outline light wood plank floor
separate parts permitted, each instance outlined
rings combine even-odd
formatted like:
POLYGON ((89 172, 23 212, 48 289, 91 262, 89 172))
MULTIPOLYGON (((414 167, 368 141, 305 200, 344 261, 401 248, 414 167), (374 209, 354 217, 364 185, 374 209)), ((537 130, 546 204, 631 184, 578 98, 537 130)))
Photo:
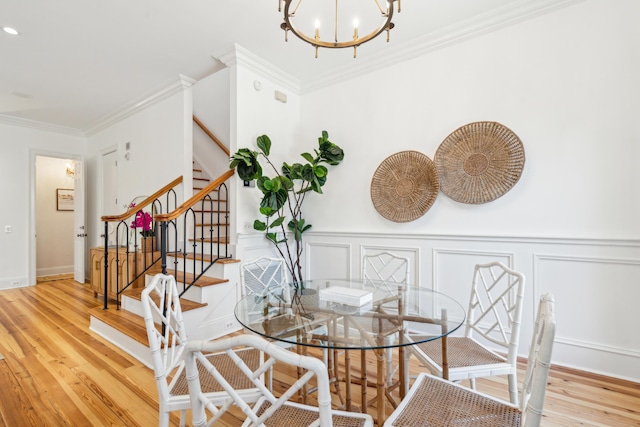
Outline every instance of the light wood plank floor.
MULTIPOLYGON (((137 361, 90 331, 88 309, 101 305, 91 291, 71 279, 41 283, 33 287, 0 291, 0 382, 2 390, 0 401, 0 425, 12 426, 157 426, 157 395, 152 372, 137 361)), ((640 426, 640 384, 623 381, 557 367, 552 367, 545 405, 543 426, 640 426)), ((502 379, 479 380, 479 389, 506 399, 506 380, 502 379)), ((292 371, 276 371, 274 385, 276 391, 280 386, 279 381, 288 381, 296 375, 292 371)), ((225 426, 240 426, 239 419, 230 413, 220 425, 225 426)), ((421 368, 412 360, 411 371, 416 374, 421 368)), ((371 356, 368 361, 373 374, 374 360, 371 356)), ((177 413, 172 419, 172 425, 178 425, 177 413)))

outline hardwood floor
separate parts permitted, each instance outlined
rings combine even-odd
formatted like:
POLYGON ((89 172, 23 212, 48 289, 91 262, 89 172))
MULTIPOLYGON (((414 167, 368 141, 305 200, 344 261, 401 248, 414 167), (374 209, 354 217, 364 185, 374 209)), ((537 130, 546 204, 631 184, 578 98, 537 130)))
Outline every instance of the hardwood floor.
MULTIPOLYGON (((0 424, 8 426, 157 426, 157 394, 152 372, 137 361, 90 331, 88 309, 101 305, 99 300, 94 298, 92 291, 72 280, 57 280, 31 287, 0 291, 0 382, 2 389, 0 404, 0 424)), ((613 379, 559 367, 552 367, 545 404, 543 426, 640 426, 640 384, 613 379)), ((502 379, 478 380, 479 389, 506 399, 506 380, 502 379)), ((293 370, 275 372, 274 389, 279 389, 278 380, 287 381, 296 374, 293 370)), ((237 426, 242 423, 233 414, 225 416, 222 426, 237 426)), ((421 369, 412 359, 411 372, 416 373, 421 369)), ((172 416, 172 425, 178 425, 178 414, 172 416)), ((371 357, 368 363, 375 364, 371 357)))

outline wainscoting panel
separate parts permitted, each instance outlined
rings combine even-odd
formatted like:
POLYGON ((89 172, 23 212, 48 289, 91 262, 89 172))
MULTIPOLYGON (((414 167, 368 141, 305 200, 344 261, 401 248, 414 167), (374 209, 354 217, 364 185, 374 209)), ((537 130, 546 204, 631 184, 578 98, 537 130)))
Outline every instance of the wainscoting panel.
POLYGON ((315 242, 306 244, 306 277, 309 279, 325 278, 330 279, 349 279, 357 276, 352 276, 352 245, 327 242, 315 242))
POLYGON ((360 278, 361 258, 364 253, 385 250, 409 256, 412 263, 411 270, 415 283, 450 295, 466 308, 475 264, 499 261, 526 275, 525 300, 519 355, 527 357, 538 299, 541 294, 548 292, 554 295, 556 302, 557 333, 553 356, 553 363, 640 382, 640 316, 637 307, 640 300, 640 241, 629 240, 538 238, 489 236, 433 235, 386 235, 371 233, 305 232, 305 270, 308 278, 360 278))
POLYGON ((454 298, 466 309, 468 304, 473 275, 474 268, 476 264, 482 264, 497 261, 501 262, 510 268, 513 268, 515 254, 511 253, 492 251, 485 251, 458 249, 448 249, 434 248, 432 251, 433 275, 432 279, 433 289, 444 293, 454 298))
POLYGON ((635 359, 635 374, 640 376, 640 335, 637 331, 640 321, 638 306, 640 299, 640 260, 536 254, 534 259, 535 269, 534 293, 538 295, 548 292, 554 294, 557 315, 556 358, 570 364, 578 360, 593 365, 595 370, 603 372, 624 366, 627 359, 635 359), (615 360, 614 366, 608 365, 615 360))

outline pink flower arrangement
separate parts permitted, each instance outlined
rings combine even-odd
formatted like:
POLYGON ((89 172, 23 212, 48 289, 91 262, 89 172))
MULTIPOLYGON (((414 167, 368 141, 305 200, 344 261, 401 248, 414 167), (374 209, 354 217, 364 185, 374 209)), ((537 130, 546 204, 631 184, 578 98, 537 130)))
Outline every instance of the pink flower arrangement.
POLYGON ((131 227, 137 229, 141 229, 140 234, 144 237, 151 237, 155 235, 152 225, 152 216, 147 212, 142 211, 138 211, 133 222, 131 223, 131 227))

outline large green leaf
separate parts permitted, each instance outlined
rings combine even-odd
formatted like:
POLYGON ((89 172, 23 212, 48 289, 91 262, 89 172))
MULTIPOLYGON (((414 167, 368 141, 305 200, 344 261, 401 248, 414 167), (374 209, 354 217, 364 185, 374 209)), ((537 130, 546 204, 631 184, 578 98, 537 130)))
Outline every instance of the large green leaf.
POLYGON ((344 153, 342 149, 338 146, 327 140, 319 143, 320 156, 323 161, 331 165, 338 165, 344 158, 344 153))
POLYGON ((297 221, 292 219, 288 224, 288 228, 294 233, 294 237, 296 241, 302 240, 302 234, 306 231, 311 228, 311 224, 305 224, 305 220, 301 218, 297 221))
POLYGON ((326 177, 326 176, 328 172, 327 168, 321 165, 318 165, 313 168, 313 169, 315 176, 319 178, 326 177))
POLYGON ((314 180, 315 176, 314 170, 312 165, 306 164, 302 167, 301 174, 301 178, 306 181, 310 182, 314 180))
POLYGON ((264 154, 265 156, 269 156, 270 154, 271 142, 270 138, 266 135, 262 135, 257 138, 257 145, 264 154))
POLYGON ((285 218, 284 216, 281 216, 277 218, 277 219, 270 223, 269 228, 273 228, 278 227, 284 222, 285 218))
POLYGON ((243 180, 252 180, 260 176, 262 172, 262 170, 257 158, 257 153, 244 148, 239 150, 231 157, 230 168, 235 168, 239 176, 243 180))
POLYGON ((307 153, 302 153, 301 156, 310 163, 314 163, 315 161, 315 159, 311 154, 307 153))
POLYGON ((261 202, 261 207, 267 207, 274 211, 276 211, 283 207, 286 202, 288 198, 288 192, 282 188, 276 192, 269 192, 265 193, 263 198, 261 202))
POLYGON ((262 207, 262 205, 259 209, 260 213, 265 216, 268 217, 272 216, 273 214, 277 212, 277 211, 272 210, 270 207, 262 207))
POLYGON ((263 222, 259 220, 254 220, 253 227, 255 230, 260 231, 266 231, 267 228, 266 223, 263 222))

